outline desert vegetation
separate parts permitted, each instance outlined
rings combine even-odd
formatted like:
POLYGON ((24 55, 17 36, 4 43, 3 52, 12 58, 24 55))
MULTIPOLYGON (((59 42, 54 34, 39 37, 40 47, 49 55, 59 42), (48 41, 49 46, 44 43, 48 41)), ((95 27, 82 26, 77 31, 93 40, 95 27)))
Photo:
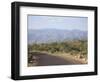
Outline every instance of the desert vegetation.
POLYGON ((88 54, 87 49, 87 40, 74 40, 72 41, 68 41, 58 42, 44 43, 39 43, 37 44, 35 43, 28 45, 28 53, 31 55, 28 55, 29 59, 31 56, 32 55, 29 53, 34 52, 41 52, 42 54, 42 52, 54 55, 58 56, 56 55, 62 54, 67 55, 68 54, 73 57, 77 59, 84 59, 84 61, 87 61, 87 52, 88 54))

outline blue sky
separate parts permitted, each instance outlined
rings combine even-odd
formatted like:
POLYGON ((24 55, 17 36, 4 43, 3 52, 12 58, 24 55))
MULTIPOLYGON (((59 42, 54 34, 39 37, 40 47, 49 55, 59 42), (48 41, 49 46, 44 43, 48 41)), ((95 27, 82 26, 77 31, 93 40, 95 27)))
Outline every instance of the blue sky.
POLYGON ((88 25, 88 18, 86 17, 69 17, 65 16, 67 17, 63 16, 43 16, 39 15, 41 16, 37 15, 29 15, 28 18, 28 29, 57 29, 72 30, 76 30, 74 29, 79 30, 87 31, 88 25))

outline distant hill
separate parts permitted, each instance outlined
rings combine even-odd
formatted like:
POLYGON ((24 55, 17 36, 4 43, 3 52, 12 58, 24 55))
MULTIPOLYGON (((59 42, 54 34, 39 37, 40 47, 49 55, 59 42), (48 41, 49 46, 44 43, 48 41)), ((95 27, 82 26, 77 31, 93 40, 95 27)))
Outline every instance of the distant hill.
POLYGON ((29 29, 28 32, 28 42, 29 44, 34 43, 45 43, 56 42, 60 42, 65 41, 68 40, 66 41, 71 40, 86 40, 87 38, 87 31, 73 30, 67 30, 53 29, 47 29, 37 30, 33 30, 29 29))

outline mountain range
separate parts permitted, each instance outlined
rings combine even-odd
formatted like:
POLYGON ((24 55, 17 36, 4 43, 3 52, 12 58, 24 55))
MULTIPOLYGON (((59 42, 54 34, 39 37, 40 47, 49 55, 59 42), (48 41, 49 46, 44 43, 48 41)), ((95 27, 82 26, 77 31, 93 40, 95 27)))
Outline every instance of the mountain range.
POLYGON ((83 31, 74 29, 75 30, 69 30, 55 29, 33 29, 35 30, 31 29, 28 29, 28 44, 35 43, 46 43, 55 42, 59 42, 71 40, 86 40, 87 38, 87 31, 83 31))

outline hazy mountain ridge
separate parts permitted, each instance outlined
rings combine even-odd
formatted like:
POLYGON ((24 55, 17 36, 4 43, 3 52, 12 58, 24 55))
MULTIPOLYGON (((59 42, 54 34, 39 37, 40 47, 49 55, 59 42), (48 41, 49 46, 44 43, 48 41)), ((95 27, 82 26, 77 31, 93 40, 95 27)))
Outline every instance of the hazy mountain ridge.
POLYGON ((60 42, 68 40, 86 40, 87 38, 87 31, 73 30, 67 30, 53 29, 47 29, 37 30, 33 30, 29 29, 28 32, 28 41, 29 45, 31 43, 44 43, 55 42, 59 42, 60 40, 60 42))

